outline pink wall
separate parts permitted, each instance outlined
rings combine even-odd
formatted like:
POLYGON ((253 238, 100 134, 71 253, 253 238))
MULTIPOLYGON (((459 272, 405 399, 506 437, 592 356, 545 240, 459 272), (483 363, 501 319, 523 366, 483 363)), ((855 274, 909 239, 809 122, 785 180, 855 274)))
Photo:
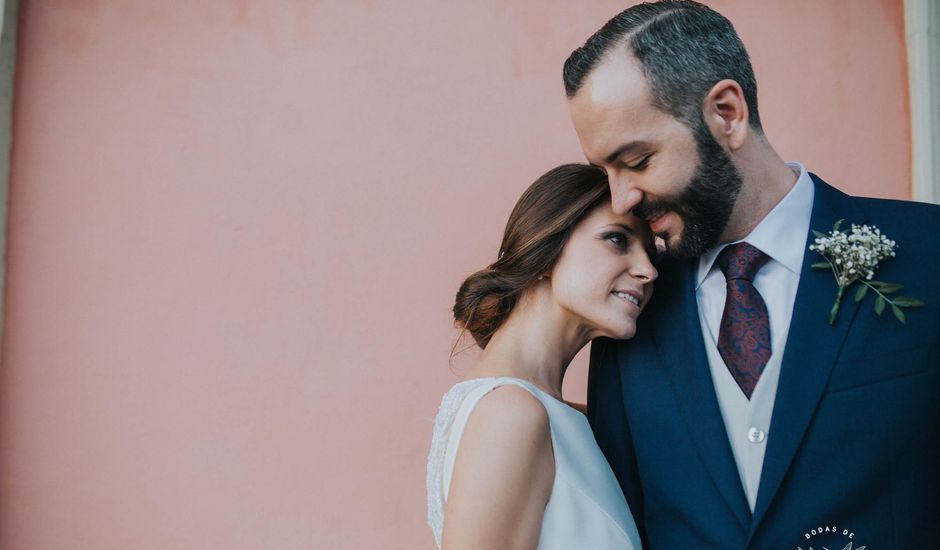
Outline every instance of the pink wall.
MULTIPOLYGON (((460 2, 395 2, 22 0, 9 225, 9 266, 0 394, 0 547, 20 550, 91 549, 432 548, 425 521, 424 463, 440 393, 456 381, 447 360, 455 334, 448 312, 462 277, 493 259, 505 219, 518 194, 547 167, 581 158, 562 92, 559 72, 566 54, 625 4, 621 2, 460 2)), ((765 1, 714 1, 737 25, 757 66, 765 128, 780 152, 851 192, 891 197, 910 196, 909 131, 901 0, 765 1)), ((566 391, 577 400, 583 394, 584 363, 576 367, 566 391)), ((472 351, 453 361, 456 372, 472 361, 472 351)))

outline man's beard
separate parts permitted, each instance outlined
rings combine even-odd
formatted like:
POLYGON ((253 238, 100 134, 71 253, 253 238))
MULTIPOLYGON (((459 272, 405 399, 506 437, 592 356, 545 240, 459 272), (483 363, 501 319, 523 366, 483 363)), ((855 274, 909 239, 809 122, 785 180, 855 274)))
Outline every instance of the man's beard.
POLYGON ((668 234, 656 234, 666 242, 666 254, 681 258, 697 257, 718 244, 721 235, 727 226, 743 181, 731 159, 702 122, 693 129, 699 160, 695 173, 678 198, 668 198, 650 201, 644 200, 632 210, 638 217, 647 219, 670 211, 676 213, 682 220, 684 225, 677 244, 670 246, 668 234))

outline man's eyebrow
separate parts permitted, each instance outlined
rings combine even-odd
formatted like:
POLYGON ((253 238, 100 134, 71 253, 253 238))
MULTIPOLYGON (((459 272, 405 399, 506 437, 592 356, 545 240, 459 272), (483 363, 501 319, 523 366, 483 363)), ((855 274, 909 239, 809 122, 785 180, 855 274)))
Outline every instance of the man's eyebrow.
POLYGON ((605 158, 605 162, 608 164, 614 163, 618 158, 626 153, 631 152, 637 149, 645 148, 649 146, 648 142, 639 140, 635 140, 624 144, 620 146, 605 158))

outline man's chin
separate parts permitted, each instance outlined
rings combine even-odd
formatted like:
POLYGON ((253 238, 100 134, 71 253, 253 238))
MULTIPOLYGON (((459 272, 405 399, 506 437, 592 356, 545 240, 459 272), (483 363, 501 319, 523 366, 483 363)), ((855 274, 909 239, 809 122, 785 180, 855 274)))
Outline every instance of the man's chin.
POLYGON ((719 241, 717 237, 713 237, 694 232, 690 234, 683 232, 678 234, 670 234, 664 239, 665 245, 665 253, 670 256, 679 259, 689 259, 698 258, 717 245, 719 241))
POLYGON ((708 249, 714 246, 717 242, 695 230, 687 231, 685 220, 677 214, 671 222, 652 234, 663 242, 664 248, 661 252, 668 256, 678 259, 690 259, 699 257, 708 249))
POLYGON ((666 254, 673 257, 682 258, 686 258, 685 249, 682 238, 684 234, 680 231, 669 230, 666 230, 653 234, 662 241, 665 247, 663 251, 666 254))

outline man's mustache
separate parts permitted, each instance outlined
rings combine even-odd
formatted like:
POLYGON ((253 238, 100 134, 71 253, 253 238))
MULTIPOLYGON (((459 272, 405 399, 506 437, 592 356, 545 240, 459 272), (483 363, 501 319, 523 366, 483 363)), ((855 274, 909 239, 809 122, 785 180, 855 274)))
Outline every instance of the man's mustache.
POLYGON ((675 212, 681 214, 681 209, 675 201, 667 200, 648 200, 644 198, 638 205, 633 208, 633 214, 642 219, 647 220, 667 212, 675 212))

